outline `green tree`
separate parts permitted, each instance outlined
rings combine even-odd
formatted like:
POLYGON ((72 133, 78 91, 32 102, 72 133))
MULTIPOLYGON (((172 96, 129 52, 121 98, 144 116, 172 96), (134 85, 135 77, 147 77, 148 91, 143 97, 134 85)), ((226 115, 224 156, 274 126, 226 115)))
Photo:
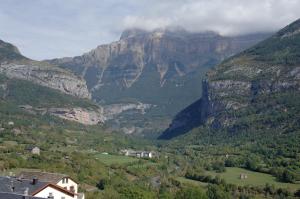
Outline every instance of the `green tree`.
POLYGON ((229 199, 231 198, 229 193, 226 192, 222 186, 214 185, 209 185, 208 188, 207 193, 208 199, 229 199))
POLYGON ((176 194, 175 199, 207 199, 207 197, 199 188, 193 187, 186 187, 188 188, 183 188, 179 191, 176 194))

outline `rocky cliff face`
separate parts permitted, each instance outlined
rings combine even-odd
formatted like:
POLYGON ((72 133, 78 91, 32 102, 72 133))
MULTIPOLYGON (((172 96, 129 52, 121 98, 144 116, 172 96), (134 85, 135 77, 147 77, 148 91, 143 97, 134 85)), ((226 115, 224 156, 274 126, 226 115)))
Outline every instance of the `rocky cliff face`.
POLYGON ((46 66, 39 63, 31 62, 33 63, 23 64, 12 63, 6 64, 0 64, 0 72, 10 78, 15 78, 30 81, 36 84, 58 90, 66 94, 72 95, 81 98, 90 98, 90 94, 87 88, 86 84, 84 80, 72 74, 61 69, 50 66, 46 66))
POLYGON ((41 114, 39 115, 49 114, 60 118, 63 119, 80 123, 86 125, 95 125, 104 123, 106 119, 103 113, 103 109, 100 107, 96 109, 96 107, 92 110, 85 108, 80 107, 68 108, 36 108, 29 105, 20 105, 19 107, 27 112, 31 114, 41 114))
POLYGON ((19 79, 30 81, 36 84, 58 90, 66 94, 72 95, 81 98, 90 98, 90 94, 87 88, 85 80, 63 69, 41 62, 31 60, 25 57, 20 54, 16 47, 10 44, 0 41, 0 73, 10 78, 14 78, 19 79))
POLYGON ((270 106, 267 110, 271 109, 287 112, 289 108, 285 104, 286 99, 279 97, 283 95, 295 98, 300 92, 300 61, 299 57, 300 53, 300 19, 277 33, 270 38, 243 52, 225 61, 214 69, 208 72, 206 80, 203 85, 206 92, 204 92, 200 101, 196 104, 192 105, 180 113, 173 121, 170 127, 162 134, 161 138, 166 139, 185 133, 195 127, 205 123, 214 128, 226 128, 234 125, 238 119, 236 115, 242 115, 246 118, 247 114, 253 111, 262 115, 267 113, 262 111, 263 107, 270 106), (266 100, 263 105, 259 104, 262 99, 266 100), (280 99, 274 103, 274 98, 280 99))
MULTIPOLYGON (((200 33, 190 33, 183 30, 174 30, 162 29, 151 32, 136 29, 124 31, 119 41, 106 45, 100 45, 95 49, 81 56, 70 58, 55 59, 48 62, 70 69, 80 76, 84 77, 88 84, 89 89, 91 90, 95 99, 104 100, 109 103, 115 101, 119 98, 133 98, 141 100, 140 96, 147 96, 146 92, 149 87, 155 87, 149 91, 160 92, 165 87, 169 86, 165 84, 177 78, 182 78, 182 77, 214 64, 219 62, 225 58, 243 50, 250 46, 255 44, 265 38, 266 34, 235 37, 224 37, 212 32, 200 33)), ((186 87, 186 82, 181 79, 178 81, 173 81, 171 84, 184 90, 186 87)))
MULTIPOLYGON (((213 32, 193 33, 180 29, 160 29, 150 32, 137 29, 131 29, 123 32, 119 40, 106 45, 101 45, 87 53, 81 56, 50 60, 47 62, 69 69, 85 79, 89 89, 92 94, 92 98, 103 106, 119 104, 130 104, 140 102, 143 104, 152 104, 151 108, 146 110, 146 114, 142 114, 136 109, 129 114, 123 115, 119 122, 121 126, 149 129, 154 126, 160 128, 159 131, 165 128, 168 120, 184 107, 198 99, 201 95, 201 79, 209 68, 218 63, 222 60, 251 46, 262 40, 270 34, 259 34, 234 37, 225 37, 213 32)), ((119 121, 120 116, 114 117, 114 119, 119 121)))

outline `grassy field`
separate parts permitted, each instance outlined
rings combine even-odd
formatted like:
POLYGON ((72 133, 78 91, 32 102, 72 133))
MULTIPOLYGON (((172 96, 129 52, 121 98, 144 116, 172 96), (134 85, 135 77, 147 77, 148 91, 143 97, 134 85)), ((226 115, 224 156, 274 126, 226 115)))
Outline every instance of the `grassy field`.
POLYGON ((188 179, 184 177, 178 177, 175 179, 179 181, 179 182, 183 184, 196 186, 200 186, 204 188, 206 185, 207 187, 207 183, 202 182, 194 180, 188 179))
POLYGON ((222 178, 228 183, 238 185, 246 185, 259 186, 263 186, 267 184, 272 184, 277 188, 287 188, 287 189, 295 191, 295 190, 300 189, 300 184, 283 183, 276 181, 276 178, 268 174, 250 171, 245 169, 239 168, 228 168, 230 167, 226 168, 226 172, 223 173, 207 172, 207 174, 214 176, 218 175, 222 178), (240 174, 243 174, 242 173, 247 175, 247 179, 240 179, 240 174))
POLYGON ((42 170, 37 169, 33 169, 19 168, 15 168, 13 169, 6 170, 4 171, 0 171, 0 176, 8 176, 13 175, 13 176, 17 175, 21 172, 30 171, 35 171, 39 172, 42 170))
POLYGON ((126 164, 138 161, 138 159, 136 158, 126 156, 118 155, 102 154, 97 154, 96 157, 96 159, 100 160, 102 162, 107 165, 118 164, 126 164))
POLYGON ((127 168, 144 168, 152 166, 158 166, 158 164, 153 162, 149 162, 146 160, 142 160, 142 162, 140 162, 137 164, 132 165, 127 168))

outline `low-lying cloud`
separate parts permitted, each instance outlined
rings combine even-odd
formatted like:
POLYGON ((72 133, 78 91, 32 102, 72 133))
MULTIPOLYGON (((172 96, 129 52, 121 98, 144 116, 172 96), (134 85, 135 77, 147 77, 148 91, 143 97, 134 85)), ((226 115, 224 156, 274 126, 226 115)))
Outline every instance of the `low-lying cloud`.
POLYGON ((279 29, 300 17, 300 0, 294 0, 177 0, 66 0, 38 0, 2 0, 0 10, 0 39, 11 42, 18 46, 25 55, 37 59, 44 59, 58 57, 79 55, 101 44, 117 40, 123 30, 127 28, 140 28, 148 30, 170 26, 179 26, 194 32, 211 30, 218 32, 223 35, 231 35, 244 34, 258 32, 266 32, 275 31, 279 29))

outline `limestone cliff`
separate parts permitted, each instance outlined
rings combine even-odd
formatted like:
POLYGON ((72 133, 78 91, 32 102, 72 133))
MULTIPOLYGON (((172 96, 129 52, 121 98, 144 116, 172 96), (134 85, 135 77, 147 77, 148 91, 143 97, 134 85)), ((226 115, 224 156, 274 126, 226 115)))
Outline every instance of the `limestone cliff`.
POLYGON ((29 113, 34 114, 42 114, 40 115, 48 114, 67 120, 77 122, 86 125, 95 125, 104 123, 106 119, 103 113, 103 109, 100 107, 96 108, 95 106, 92 110, 85 108, 80 107, 66 108, 36 108, 29 105, 20 105, 19 107, 29 113))
MULTIPOLYGON (((204 86, 205 91, 198 103, 191 105, 177 115, 168 129, 164 132, 160 138, 167 139, 185 133, 202 124, 206 124, 214 128, 222 128, 233 127, 240 118, 246 118, 250 121, 255 119, 246 116, 252 114, 258 118, 263 115, 270 118, 270 109, 280 117, 281 111, 286 113, 290 110, 299 110, 289 106, 286 97, 295 98, 300 92, 300 19, 280 31, 268 39, 241 53, 225 61, 214 69, 208 72, 204 86)), ((277 124, 271 123, 267 123, 273 127, 277 125, 285 126, 287 122, 281 118, 277 124)), ((295 115, 289 121, 300 120, 299 115, 295 115)))
POLYGON ((92 93, 94 99, 108 103, 113 103, 117 102, 121 99, 132 98, 136 100, 153 104, 163 104, 167 107, 170 102, 177 111, 177 107, 182 107, 182 103, 175 103, 181 101, 191 102, 199 97, 199 91, 194 90, 194 92, 187 94, 186 90, 192 90, 192 83, 202 83, 193 81, 193 75, 200 76, 206 71, 206 68, 218 63, 222 60, 255 44, 265 38, 269 34, 263 34, 249 35, 234 37, 225 37, 213 32, 196 33, 192 33, 179 29, 160 29, 150 32, 137 29, 131 29, 123 32, 119 41, 113 42, 110 44, 97 46, 97 48, 81 56, 50 60, 48 62, 55 64, 73 71, 78 75, 84 77, 88 84, 89 89, 92 93), (183 96, 186 100, 182 100, 179 96, 183 96))
POLYGON ((160 29, 150 32, 133 29, 124 31, 119 41, 110 44, 97 46, 97 48, 81 56, 70 58, 66 58, 50 60, 49 62, 68 68, 86 78, 91 89, 98 89, 102 86, 115 83, 123 87, 129 88, 139 79, 146 67, 153 67, 157 72, 161 86, 163 86, 164 82, 176 76, 182 76, 187 74, 204 65, 208 62, 221 60, 238 52, 256 43, 266 37, 268 34, 249 35, 236 37, 224 37, 214 32, 196 33, 190 33, 183 30, 176 30, 160 29))
POLYGON ((47 87, 58 90, 66 94, 72 95, 81 98, 90 98, 90 94, 87 88, 85 80, 75 75, 70 72, 47 63, 35 61, 29 59, 20 54, 17 48, 11 44, 0 41, 0 73, 10 78, 20 79, 29 81, 39 85, 47 87))

